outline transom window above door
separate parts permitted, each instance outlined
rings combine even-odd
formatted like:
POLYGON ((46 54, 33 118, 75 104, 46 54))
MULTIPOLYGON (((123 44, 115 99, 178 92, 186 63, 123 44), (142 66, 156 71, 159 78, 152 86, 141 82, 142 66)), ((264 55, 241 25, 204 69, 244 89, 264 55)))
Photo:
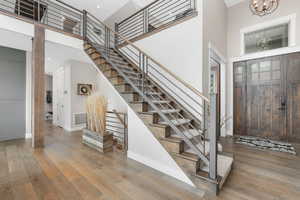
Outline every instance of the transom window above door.
POLYGON ((282 48, 286 48, 296 46, 296 13, 290 15, 265 21, 261 23, 256 23, 253 25, 245 27, 240 30, 240 39, 241 55, 253 54, 257 55, 258 54, 264 55, 266 52, 271 50, 277 52, 282 48))
POLYGON ((244 38, 244 44, 245 52, 246 54, 259 52, 269 50, 276 49, 289 46, 289 24, 287 23, 283 24, 251 32, 247 33, 245 33, 244 38))

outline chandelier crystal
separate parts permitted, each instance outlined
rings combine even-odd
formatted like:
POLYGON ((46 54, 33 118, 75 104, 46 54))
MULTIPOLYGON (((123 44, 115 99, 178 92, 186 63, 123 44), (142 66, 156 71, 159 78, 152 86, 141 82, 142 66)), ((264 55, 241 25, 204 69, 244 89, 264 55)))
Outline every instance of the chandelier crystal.
POLYGON ((273 13, 278 7, 279 3, 279 0, 251 0, 250 7, 251 10, 254 15, 263 16, 273 13))

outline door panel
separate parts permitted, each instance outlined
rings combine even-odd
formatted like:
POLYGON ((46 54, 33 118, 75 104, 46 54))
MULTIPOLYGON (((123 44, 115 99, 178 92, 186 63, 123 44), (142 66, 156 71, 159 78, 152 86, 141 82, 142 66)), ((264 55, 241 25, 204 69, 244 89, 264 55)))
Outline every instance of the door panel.
POLYGON ((288 118, 287 125, 287 135, 290 141, 296 141, 296 140, 300 141, 300 53, 295 53, 286 56, 287 74, 286 80, 287 88, 287 114, 288 118))
MULTIPOLYGON (((285 85, 283 80, 285 76, 284 69, 282 65, 282 56, 276 56, 276 57, 247 61, 245 65, 245 70, 246 77, 244 89, 245 93, 241 94, 235 93, 235 106, 244 107, 237 110, 235 110, 235 120, 238 126, 240 130, 246 131, 242 134, 237 131, 234 133, 240 135, 245 135, 268 138, 278 140, 285 138, 286 116, 286 111, 281 108, 281 101, 285 94, 285 85), (239 114, 238 110, 243 110, 239 114), (244 118, 244 122, 240 120, 244 118), (243 95, 243 98, 238 96, 243 95), (244 99, 241 103, 241 98, 244 99)), ((235 83, 235 90, 239 85, 235 83)))
POLYGON ((246 104, 245 99, 246 101, 245 80, 245 73, 246 75, 245 68, 245 62, 234 63, 234 114, 234 132, 239 135, 244 135, 246 134, 246 130, 245 123, 246 125, 245 113, 246 109, 245 108, 246 104))

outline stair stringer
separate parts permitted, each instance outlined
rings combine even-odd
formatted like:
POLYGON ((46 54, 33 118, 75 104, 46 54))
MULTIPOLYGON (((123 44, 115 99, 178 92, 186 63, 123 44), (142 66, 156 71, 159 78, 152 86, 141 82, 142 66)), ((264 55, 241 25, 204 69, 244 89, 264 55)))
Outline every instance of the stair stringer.
MULTIPOLYGON (((123 103, 127 105, 128 123, 128 151, 127 156, 132 159, 143 164, 163 173, 173 177, 194 187, 195 187, 194 183, 191 180, 168 152, 159 141, 153 134, 145 124, 145 123, 131 107, 129 103, 122 97, 111 82, 107 78, 102 72, 96 64, 92 60, 92 64, 95 68, 101 77, 101 81, 105 82, 105 86, 109 86, 111 94, 105 94, 105 92, 102 94, 108 98, 114 95, 114 98, 119 97, 118 101, 123 103), (149 151, 155 149, 155 154, 148 151, 143 153, 144 155, 138 152, 146 147, 149 151), (135 141, 135 137, 132 136, 134 135, 140 138, 135 141), (139 144, 136 146, 133 144, 139 144), (148 146, 151 148, 147 148, 148 146)), ((86 58, 91 60, 90 56, 86 56, 86 58)))

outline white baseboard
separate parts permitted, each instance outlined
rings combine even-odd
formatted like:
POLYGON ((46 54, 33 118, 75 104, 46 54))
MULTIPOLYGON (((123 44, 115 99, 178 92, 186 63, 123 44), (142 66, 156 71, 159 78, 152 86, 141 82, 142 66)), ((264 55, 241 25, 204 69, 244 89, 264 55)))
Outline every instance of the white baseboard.
POLYGON ((182 182, 184 182, 194 187, 196 186, 190 181, 190 182, 185 181, 185 177, 180 177, 179 174, 180 174, 178 171, 161 164, 153 160, 140 155, 130 151, 128 151, 127 154, 128 158, 130 158, 145 165, 154 169, 161 172, 173 177, 182 182))
POLYGON ((25 135, 25 139, 31 139, 32 137, 32 133, 26 133, 25 135))

